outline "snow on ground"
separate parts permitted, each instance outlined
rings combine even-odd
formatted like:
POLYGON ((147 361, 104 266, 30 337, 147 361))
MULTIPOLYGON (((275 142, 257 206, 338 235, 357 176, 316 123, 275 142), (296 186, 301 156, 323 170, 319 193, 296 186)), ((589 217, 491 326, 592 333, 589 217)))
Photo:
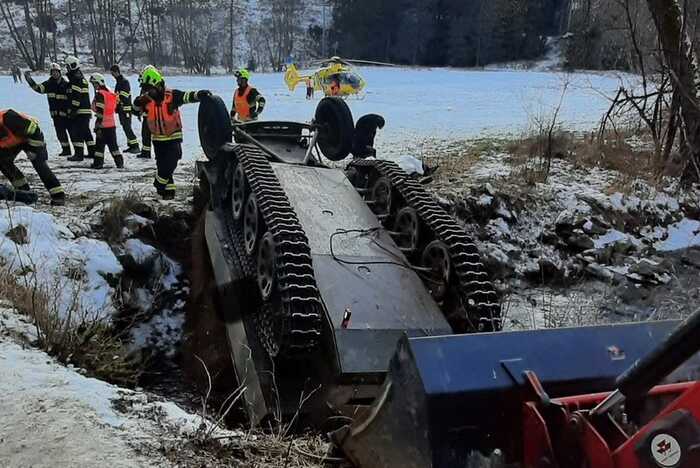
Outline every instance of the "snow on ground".
POLYGON ((3 468, 71 466, 84 467, 101 465, 114 467, 171 466, 153 447, 159 448, 168 439, 180 437, 194 437, 207 432, 214 437, 241 437, 242 433, 220 429, 196 415, 188 413, 173 403, 160 401, 147 394, 123 389, 96 379, 86 377, 75 369, 60 365, 43 352, 11 339, 6 335, 10 331, 22 331, 27 328, 26 324, 10 310, 4 309, 0 311, 0 390, 0 413, 2 420, 0 427, 0 464, 3 468))
POLYGON ((683 218, 682 220, 669 226, 668 229, 668 237, 664 240, 657 243, 654 247, 660 251, 671 251, 688 248, 694 246, 700 246, 700 221, 683 218))
POLYGON ((24 278, 30 287, 36 286, 47 294, 56 294, 58 301, 58 312, 64 317, 71 312, 76 312, 75 307, 94 318, 109 318, 114 311, 111 296, 113 289, 107 281, 111 278, 116 278, 123 269, 107 244, 101 241, 84 237, 77 237, 64 225, 57 221, 54 216, 27 206, 9 206, 0 212, 0 232, 3 236, 0 242, 0 255, 5 266, 21 278, 24 278), (22 225, 26 230, 26 238, 15 241, 7 237, 7 232, 22 225))
MULTIPOLYGON (((364 97, 347 99, 356 120, 365 113, 380 113, 388 122, 377 138, 378 154, 382 157, 394 157, 409 151, 419 153, 420 143, 427 138, 460 139, 517 133, 525 129, 530 117, 550 112, 559 100, 563 81, 571 80, 559 119, 566 127, 584 130, 594 128, 610 103, 599 93, 613 95, 619 86, 618 78, 612 75, 574 73, 569 75, 549 72, 515 71, 490 71, 453 69, 360 67, 359 71, 368 83, 364 97)), ((263 119, 299 120, 306 121, 312 119, 320 92, 315 100, 306 100, 301 86, 292 94, 283 83, 283 73, 254 73, 251 82, 268 99, 263 119)), ((48 113, 45 97, 34 92, 25 84, 14 84, 10 78, 3 76, 0 80, 0 108, 12 107, 38 117, 56 152, 58 148, 48 113)), ((197 76, 174 76, 166 79, 168 86, 185 90, 208 89, 222 96, 229 107, 235 83, 232 76, 201 77, 197 76)), ((185 127, 184 159, 197 159, 203 154, 198 143, 197 128, 197 104, 183 106, 183 119, 185 127)), ((136 88, 136 76, 130 76, 132 88, 136 88)), ((120 141, 124 143, 123 133, 118 131, 120 141)))

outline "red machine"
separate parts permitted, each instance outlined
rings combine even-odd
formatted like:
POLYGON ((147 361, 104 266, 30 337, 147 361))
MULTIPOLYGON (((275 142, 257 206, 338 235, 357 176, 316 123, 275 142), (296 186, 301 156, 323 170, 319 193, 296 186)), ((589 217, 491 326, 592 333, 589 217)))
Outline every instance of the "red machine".
POLYGON ((523 465, 528 468, 561 467, 630 468, 700 468, 700 382, 695 381, 651 387, 696 353, 700 345, 700 312, 683 324, 656 350, 634 365, 618 379, 617 389, 613 392, 566 397, 550 400, 533 372, 526 371, 526 376, 536 398, 523 404, 523 465))
POLYGON ((700 332, 700 311, 684 322, 651 322, 622 325, 476 335, 403 339, 392 361, 383 389, 367 416, 333 433, 334 439, 358 468, 681 468, 700 468, 700 332))

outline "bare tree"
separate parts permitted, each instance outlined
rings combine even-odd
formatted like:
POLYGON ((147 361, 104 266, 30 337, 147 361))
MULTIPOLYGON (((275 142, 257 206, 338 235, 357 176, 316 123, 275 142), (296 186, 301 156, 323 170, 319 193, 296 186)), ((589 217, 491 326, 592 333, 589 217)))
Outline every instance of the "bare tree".
POLYGON ((16 0, 12 2, 0 2, 0 11, 7 26, 11 36, 20 54, 28 67, 33 70, 40 70, 44 69, 47 50, 47 35, 56 31, 56 24, 51 14, 51 2, 47 0, 36 1, 24 0, 16 0), (14 4, 22 8, 24 25, 19 24, 14 20, 17 16, 14 4))
POLYGON ((188 0, 179 0, 172 5, 168 11, 169 16, 173 23, 173 31, 176 44, 181 52, 185 67, 192 72, 209 74, 215 58, 215 34, 212 26, 214 21, 213 9, 213 2, 188 0))
POLYGON ((274 71, 281 71, 286 58, 291 54, 294 49, 295 42, 301 31, 298 22, 301 15, 302 5, 300 0, 260 0, 261 6, 266 9, 268 14, 262 24, 267 33, 265 36, 265 46, 270 64, 274 71))
POLYGON ((93 56, 95 63, 107 69, 117 61, 116 40, 117 10, 116 0, 85 0, 89 23, 89 29, 91 37, 92 49, 93 56))
POLYGON ((671 84, 678 97, 685 145, 681 150, 685 157, 685 166, 682 177, 685 182, 700 182, 700 114, 697 70, 697 57, 680 7, 677 0, 646 0, 657 30, 663 56, 671 77, 671 84))

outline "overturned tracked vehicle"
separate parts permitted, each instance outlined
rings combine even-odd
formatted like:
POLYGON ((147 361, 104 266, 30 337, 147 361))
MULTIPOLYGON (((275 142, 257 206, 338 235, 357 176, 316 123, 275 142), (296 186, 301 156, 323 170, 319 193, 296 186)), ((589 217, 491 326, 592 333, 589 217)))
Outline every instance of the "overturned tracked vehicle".
MULTIPOLYGON (((215 96, 200 103, 199 120, 200 139, 208 160, 197 164, 199 184, 194 205, 202 207, 199 217, 215 287, 210 289, 230 349, 238 384, 245 388, 246 411, 254 423, 271 414, 291 414, 299 409, 322 418, 335 414, 356 414, 373 402, 384 379, 396 344, 404 334, 413 337, 500 330, 500 308, 496 292, 481 262, 476 247, 459 224, 442 209, 421 185, 392 162, 368 158, 356 147, 345 168, 336 168, 362 137, 344 100, 328 97, 319 102, 312 123, 268 121, 232 125, 224 102, 215 96)), ((192 285, 200 291, 208 285, 192 285)))

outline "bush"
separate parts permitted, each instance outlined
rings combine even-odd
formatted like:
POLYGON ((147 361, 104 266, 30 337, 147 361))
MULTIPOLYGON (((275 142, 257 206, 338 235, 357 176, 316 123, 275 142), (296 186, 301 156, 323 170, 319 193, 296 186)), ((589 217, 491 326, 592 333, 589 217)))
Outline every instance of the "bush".
POLYGON ((4 265, 0 270, 0 296, 10 301, 19 312, 31 318, 35 326, 39 347, 64 364, 71 364, 86 370, 88 374, 117 384, 135 384, 141 372, 140 363, 129 352, 120 337, 114 333, 112 327, 99 317, 97 313, 84 309, 80 301, 80 282, 65 281, 63 277, 57 276, 55 283, 50 285, 39 285, 31 273, 20 277, 4 265), (62 311, 62 294, 66 289, 72 287, 70 304, 62 311))

